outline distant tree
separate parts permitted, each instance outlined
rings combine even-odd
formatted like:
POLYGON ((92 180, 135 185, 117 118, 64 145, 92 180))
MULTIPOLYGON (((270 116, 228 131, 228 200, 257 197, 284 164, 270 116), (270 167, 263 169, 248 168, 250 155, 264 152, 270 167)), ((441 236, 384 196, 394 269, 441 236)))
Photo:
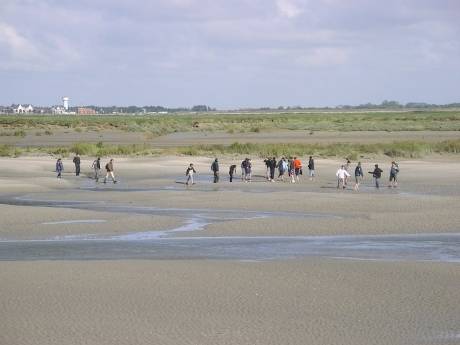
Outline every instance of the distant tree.
POLYGON ((193 106, 191 110, 197 112, 204 112, 211 111, 211 108, 206 105, 197 105, 193 106))
POLYGON ((396 101, 392 101, 384 100, 381 104, 380 106, 383 108, 400 108, 403 106, 400 104, 396 101))

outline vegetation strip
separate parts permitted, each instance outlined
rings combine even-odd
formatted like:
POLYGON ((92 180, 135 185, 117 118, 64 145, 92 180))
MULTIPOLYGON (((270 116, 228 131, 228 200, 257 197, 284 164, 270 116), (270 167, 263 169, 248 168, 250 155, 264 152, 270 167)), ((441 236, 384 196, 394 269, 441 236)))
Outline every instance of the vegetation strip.
POLYGON ((420 158, 429 154, 460 154, 460 139, 435 142, 411 141, 400 141, 391 143, 357 144, 346 143, 320 144, 273 144, 235 143, 228 145, 194 145, 183 147, 157 149, 148 144, 134 145, 106 145, 101 142, 97 144, 89 143, 78 143, 65 147, 32 147, 20 148, 9 145, 0 145, 0 156, 14 157, 27 154, 47 154, 59 156, 66 156, 76 153, 89 156, 107 156, 111 155, 126 156, 173 155, 206 156, 223 155, 254 155, 260 157, 277 156, 313 155, 323 157, 346 157, 355 160, 361 157, 377 155, 385 155, 390 157, 411 158, 420 158))
POLYGON ((153 136, 158 136, 176 132, 205 131, 225 131, 229 133, 257 132, 283 129, 288 130, 327 131, 421 131, 425 130, 434 131, 460 131, 460 111, 456 110, 439 111, 385 112, 354 112, 332 113, 325 112, 311 113, 301 113, 281 112, 232 114, 228 113, 204 113, 192 115, 188 114, 160 115, 128 115, 108 116, 104 115, 90 116, 61 115, 45 116, 18 116, 6 115, 0 116, 0 132, 4 135, 23 135, 24 132, 14 132, 24 130, 34 130, 73 129, 77 131, 101 131, 109 129, 133 132, 141 132, 153 136))

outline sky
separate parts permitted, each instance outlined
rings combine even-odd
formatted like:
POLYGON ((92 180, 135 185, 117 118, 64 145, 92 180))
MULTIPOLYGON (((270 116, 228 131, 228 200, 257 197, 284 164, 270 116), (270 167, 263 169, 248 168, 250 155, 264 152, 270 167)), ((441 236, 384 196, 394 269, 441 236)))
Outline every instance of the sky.
POLYGON ((143 0, 0 0, 0 104, 27 103, 38 105, 59 104, 62 96, 69 96, 71 105, 158 105, 176 107, 206 104, 220 109, 250 107, 305 106, 334 106, 346 104, 381 103, 384 99, 402 102, 422 102, 442 104, 460 101, 460 0, 143 0))

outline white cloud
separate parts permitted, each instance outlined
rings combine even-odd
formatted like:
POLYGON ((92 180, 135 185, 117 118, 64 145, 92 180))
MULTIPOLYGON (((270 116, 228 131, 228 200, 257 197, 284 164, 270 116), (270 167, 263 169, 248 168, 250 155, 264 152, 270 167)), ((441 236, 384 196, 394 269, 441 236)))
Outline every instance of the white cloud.
POLYGON ((303 10, 298 4, 293 1, 295 0, 276 0, 276 4, 279 12, 282 16, 289 18, 293 18, 299 16, 303 11, 303 10))
POLYGON ((4 23, 0 23, 0 42, 2 42, 4 46, 4 49, 16 58, 21 58, 25 59, 32 58, 36 58, 40 56, 36 47, 29 40, 19 33, 17 32, 15 28, 11 26, 4 23))

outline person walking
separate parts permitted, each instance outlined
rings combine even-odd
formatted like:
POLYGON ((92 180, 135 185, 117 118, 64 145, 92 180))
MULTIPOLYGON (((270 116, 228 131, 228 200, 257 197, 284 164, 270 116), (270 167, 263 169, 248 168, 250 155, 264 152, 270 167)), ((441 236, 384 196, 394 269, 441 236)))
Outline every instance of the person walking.
POLYGON ((106 183, 108 178, 111 177, 114 184, 117 183, 116 178, 115 180, 114 172, 113 159, 109 159, 111 160, 105 165, 106 173, 106 175, 103 182, 106 183))
POLYGON ((277 163, 276 161, 276 157, 272 157, 268 162, 269 172, 269 181, 274 182, 276 181, 274 179, 275 175, 275 171, 277 163))
POLYGON ((296 157, 294 157, 293 163, 294 167, 295 177, 297 181, 298 183, 300 179, 300 175, 302 174, 302 164, 300 160, 296 157))
POLYGON ((245 174, 246 178, 245 182, 251 182, 252 178, 252 166, 251 159, 247 158, 246 164, 245 167, 245 174))
POLYGON ((267 181, 270 181, 270 158, 266 158, 264 161, 264 162, 266 169, 266 173, 265 178, 266 176, 267 181))
POLYGON ((342 189, 346 189, 345 180, 347 177, 350 177, 350 175, 346 169, 344 165, 343 164, 337 172, 336 171, 337 183, 337 189, 341 188, 342 189))
POLYGON ((194 183, 193 176, 196 172, 195 168, 194 170, 194 166, 191 162, 189 166, 186 170, 186 174, 185 174, 187 178, 186 183, 187 187, 189 184, 193 185, 194 183))
POLYGON ((73 162, 75 166, 75 172, 76 176, 79 176, 80 174, 80 164, 81 162, 80 157, 78 153, 77 152, 74 158, 73 157, 73 162))
MULTIPOLYGON (((345 166, 344 164, 344 168, 348 173, 350 170, 350 168, 351 162, 347 157, 346 162, 345 166)), ((345 179, 344 181, 345 187, 348 183, 348 178, 350 175, 346 176, 345 175, 345 179)))
POLYGON ((383 170, 381 170, 378 166, 378 164, 375 164, 375 166, 374 170, 369 172, 373 176, 376 188, 379 189, 379 183, 383 170))
POLYGON ((398 184, 397 177, 397 176, 399 172, 399 165, 394 161, 393 161, 390 169, 389 186, 387 187, 392 188, 390 187, 396 188, 398 184))
POLYGON ((295 175, 294 160, 291 156, 288 161, 288 173, 291 180, 291 183, 295 183, 295 175))
POLYGON ((92 166, 91 166, 94 171, 95 175, 95 181, 98 182, 100 174, 101 166, 100 161, 100 157, 97 158, 97 159, 93 161, 92 166))
POLYGON ((216 183, 218 183, 219 179, 219 165, 218 160, 216 157, 215 159, 211 166, 211 171, 213 172, 214 178, 213 182, 216 183))
POLYGON ((354 188, 357 192, 359 189, 359 187, 361 179, 363 179, 364 175, 363 176, 363 171, 361 166, 361 162, 358 162, 357 166, 355 168, 355 173, 354 171, 355 179, 355 184, 354 188))
POLYGON ((244 182, 246 179, 246 167, 248 158, 245 158, 241 163, 241 180, 244 182))
POLYGON ((278 179, 281 179, 283 182, 284 180, 284 175, 287 169, 287 165, 286 161, 284 157, 282 157, 277 164, 279 175, 278 174, 278 179))
POLYGON ((230 182, 234 181, 233 180, 233 177, 236 172, 236 165, 231 165, 229 169, 229 174, 230 182))
POLYGON ((62 178, 62 173, 64 170, 64 168, 63 163, 61 158, 58 158, 56 162, 56 166, 57 178, 62 178))
POLYGON ((314 159, 310 155, 308 165, 310 181, 313 181, 315 177, 315 168, 314 159))

